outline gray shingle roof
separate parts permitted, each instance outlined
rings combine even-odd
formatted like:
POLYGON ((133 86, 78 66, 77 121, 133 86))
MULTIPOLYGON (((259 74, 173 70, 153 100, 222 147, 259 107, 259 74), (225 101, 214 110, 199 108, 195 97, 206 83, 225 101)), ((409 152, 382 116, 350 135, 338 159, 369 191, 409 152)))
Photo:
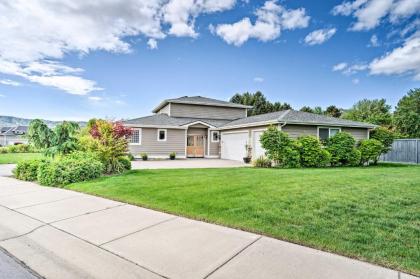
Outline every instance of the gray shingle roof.
POLYGON ((231 121, 227 120, 203 119, 192 118, 176 117, 171 117, 165 114, 157 114, 149 116, 143 117, 123 121, 124 124, 138 125, 140 126, 144 125, 145 126, 172 126, 176 127, 186 125, 194 122, 199 121, 203 122, 215 127, 220 127, 231 121))
POLYGON ((29 126, 17 126, 15 127, 1 127, 0 130, 0 134, 3 135, 22 135, 27 133, 28 127, 29 126))
POLYGON ((225 101, 213 99, 200 96, 193 96, 191 97, 187 96, 186 96, 178 98, 165 100, 156 107, 153 111, 153 112, 157 112, 162 108, 169 103, 191 104, 196 105, 217 106, 229 107, 238 108, 253 108, 250 106, 248 106, 240 104, 233 103, 225 101))
POLYGON ((292 110, 286 110, 284 111, 274 112, 235 120, 226 124, 222 128, 234 126, 249 125, 256 124, 260 122, 270 122, 289 123, 313 125, 321 125, 344 126, 352 127, 373 128, 377 125, 367 123, 354 121, 322 115, 292 110))
POLYGON ((288 112, 289 111, 278 111, 280 112, 275 112, 269 113, 243 118, 236 120, 230 122, 223 126, 236 126, 243 125, 252 124, 260 122, 268 122, 272 121, 274 122, 279 120, 282 115, 288 112))

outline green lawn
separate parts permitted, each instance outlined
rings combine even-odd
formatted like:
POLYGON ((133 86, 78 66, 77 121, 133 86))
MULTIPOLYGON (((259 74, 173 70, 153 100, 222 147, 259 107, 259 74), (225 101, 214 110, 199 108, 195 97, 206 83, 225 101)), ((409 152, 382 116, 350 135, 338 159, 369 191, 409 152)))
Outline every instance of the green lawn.
POLYGON ((5 154, 0 154, 0 164, 9 164, 13 163, 14 164, 24 160, 36 159, 41 158, 44 156, 40 153, 7 153, 5 154))
POLYGON ((93 181, 69 185, 67 188, 110 198, 155 209, 258 233, 368 261, 381 265, 420 275, 420 166, 387 166, 359 168, 305 169, 259 169, 247 168, 225 169, 204 169, 150 170, 132 171, 119 176, 105 177, 93 181))

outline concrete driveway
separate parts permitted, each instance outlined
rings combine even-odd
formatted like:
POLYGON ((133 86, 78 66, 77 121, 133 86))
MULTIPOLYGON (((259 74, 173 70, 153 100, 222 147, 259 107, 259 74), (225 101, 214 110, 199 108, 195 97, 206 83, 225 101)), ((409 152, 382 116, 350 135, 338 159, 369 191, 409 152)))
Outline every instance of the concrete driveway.
POLYGON ((12 176, 12 171, 15 167, 17 165, 13 164, 0 164, 0 176, 12 176))
POLYGON ((222 168, 243 167, 247 165, 242 162, 238 161, 227 160, 219 159, 181 159, 177 160, 159 160, 137 161, 132 161, 132 169, 165 169, 188 168, 222 168))
POLYGON ((284 278, 307 279, 358 278, 381 279, 416 278, 405 274, 359 261, 251 233, 197 221, 80 193, 51 187, 42 187, 32 183, 19 181, 12 178, 0 177, 0 246, 40 275, 49 278, 194 278, 236 278, 245 279, 262 278, 273 279, 284 278))

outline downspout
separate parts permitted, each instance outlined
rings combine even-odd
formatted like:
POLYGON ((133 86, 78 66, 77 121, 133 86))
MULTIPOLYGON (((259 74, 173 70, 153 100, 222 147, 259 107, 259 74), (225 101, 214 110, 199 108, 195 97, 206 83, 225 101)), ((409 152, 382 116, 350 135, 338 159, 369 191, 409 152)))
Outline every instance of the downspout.
POLYGON ((282 127, 283 127, 288 123, 286 122, 282 123, 284 124, 279 124, 280 131, 281 129, 282 131, 282 127))

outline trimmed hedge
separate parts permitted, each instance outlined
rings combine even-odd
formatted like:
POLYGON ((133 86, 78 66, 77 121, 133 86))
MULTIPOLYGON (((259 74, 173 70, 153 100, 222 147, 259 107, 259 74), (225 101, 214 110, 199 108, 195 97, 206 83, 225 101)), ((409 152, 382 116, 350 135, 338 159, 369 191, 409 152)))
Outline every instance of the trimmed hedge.
POLYGON ((99 161, 90 156, 86 156, 85 158, 80 158, 77 156, 64 157, 51 161, 42 162, 39 166, 37 176, 37 180, 41 185, 54 186, 61 186, 72 183, 84 181, 100 177, 104 170, 103 164, 99 161))
POLYGON ((0 154, 9 153, 35 153, 40 151, 31 145, 25 144, 19 144, 17 145, 11 145, 3 147, 0 147, 0 154))
POLYGON ((37 179, 38 169, 40 164, 46 161, 44 160, 40 160, 34 159, 36 160, 31 160, 19 162, 16 167, 13 171, 13 173, 17 179, 23 180, 26 181, 36 181, 37 179))

